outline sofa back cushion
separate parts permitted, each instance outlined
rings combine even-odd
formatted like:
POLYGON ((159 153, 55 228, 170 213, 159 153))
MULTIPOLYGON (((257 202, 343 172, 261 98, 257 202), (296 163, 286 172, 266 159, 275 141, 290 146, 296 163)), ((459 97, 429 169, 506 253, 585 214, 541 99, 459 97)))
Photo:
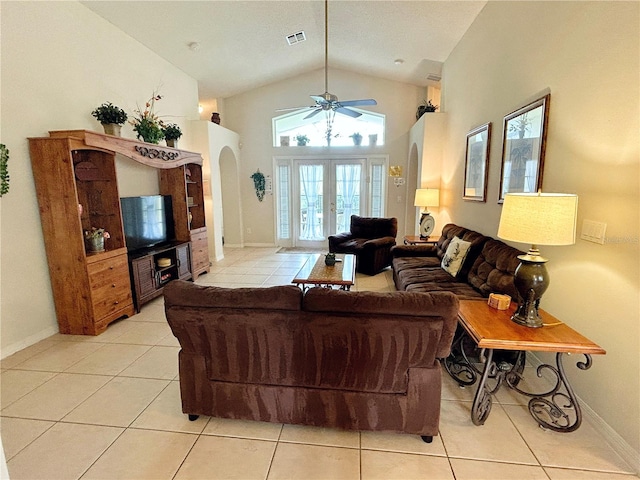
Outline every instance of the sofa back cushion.
POLYGON ((461 227, 454 224, 448 224, 443 227, 441 235, 436 245, 436 253, 440 260, 443 258, 451 241, 454 237, 463 238, 463 235, 468 231, 463 227, 461 227))
POLYGON ((513 281, 515 271, 521 261, 516 256, 525 254, 521 251, 509 246, 498 240, 491 239, 486 242, 468 274, 468 283, 481 293, 483 296, 488 297, 490 293, 500 293, 509 295, 514 301, 518 301, 518 294, 513 281))
POLYGON ((397 233, 397 218, 362 217, 352 214, 350 222, 350 231, 353 237, 371 239, 387 237, 396 237, 397 233))

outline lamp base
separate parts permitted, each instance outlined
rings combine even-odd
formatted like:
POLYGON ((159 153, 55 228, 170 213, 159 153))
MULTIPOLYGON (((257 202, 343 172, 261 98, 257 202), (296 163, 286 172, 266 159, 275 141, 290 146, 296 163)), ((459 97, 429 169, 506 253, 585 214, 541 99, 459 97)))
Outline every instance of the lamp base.
POLYGON ((519 294, 520 298, 519 306, 515 313, 510 319, 514 322, 527 327, 538 328, 543 326, 542 318, 539 316, 538 309, 541 297, 548 287, 549 283, 549 276, 545 266, 547 259, 543 258, 538 255, 531 255, 532 251, 526 255, 522 255, 518 257, 521 261, 515 272, 514 279, 514 284, 519 294))
POLYGON ((419 225, 419 230, 420 238, 424 239, 428 238, 433 231, 435 226, 435 221, 429 212, 422 212, 419 225))

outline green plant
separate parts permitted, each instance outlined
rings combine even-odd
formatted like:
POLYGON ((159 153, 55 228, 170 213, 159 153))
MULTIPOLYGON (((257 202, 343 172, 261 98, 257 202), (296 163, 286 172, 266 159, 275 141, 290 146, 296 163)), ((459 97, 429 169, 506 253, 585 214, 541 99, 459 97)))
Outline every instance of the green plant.
POLYGON ((305 146, 310 140, 308 136, 306 135, 297 135, 295 138, 298 146, 305 146))
POLYGON ((349 136, 352 138, 355 145, 360 145, 362 140, 362 135, 358 132, 355 133, 349 136))
POLYGON ((126 122, 128 117, 125 111, 109 102, 105 102, 94 110, 91 114, 102 124, 116 124, 121 125, 126 122))
POLYGON ((130 122, 139 139, 149 143, 157 144, 164 138, 164 134, 162 130, 164 124, 157 114, 154 112, 155 102, 160 100, 163 98, 156 92, 154 92, 151 98, 146 102, 144 111, 141 111, 138 107, 134 112, 136 116, 130 122))
POLYGON ((179 126, 175 124, 165 124, 161 129, 165 139, 168 140, 178 140, 182 136, 182 132, 179 126))
POLYGON ((9 176, 8 169, 9 151, 4 144, 0 144, 0 197, 6 194, 9 190, 9 176))
POLYGON ((90 240, 95 239, 102 237, 106 239, 110 239, 110 233, 106 232, 104 228, 100 228, 92 227, 91 230, 85 230, 84 232, 84 236, 86 240, 90 240))
POLYGON ((265 194, 266 188, 266 183, 265 176, 258 170, 249 177, 253 179, 257 197, 260 202, 262 202, 265 194))

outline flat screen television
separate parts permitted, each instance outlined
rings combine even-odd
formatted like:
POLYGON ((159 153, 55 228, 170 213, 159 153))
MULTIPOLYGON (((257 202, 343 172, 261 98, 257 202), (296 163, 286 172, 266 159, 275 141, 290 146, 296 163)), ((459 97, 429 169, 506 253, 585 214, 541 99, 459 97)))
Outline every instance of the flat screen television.
POLYGON ((162 244, 174 240, 175 238, 172 209, 172 198, 168 195, 153 195, 151 196, 125 197, 120 198, 126 246, 130 252, 162 244))

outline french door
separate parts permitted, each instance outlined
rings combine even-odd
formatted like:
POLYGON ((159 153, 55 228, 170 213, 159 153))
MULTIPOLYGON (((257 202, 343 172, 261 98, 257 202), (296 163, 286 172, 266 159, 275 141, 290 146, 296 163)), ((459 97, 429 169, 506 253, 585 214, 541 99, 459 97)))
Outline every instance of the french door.
POLYGON ((366 180, 366 159, 310 159, 310 160, 293 160, 293 194, 292 211, 294 219, 293 226, 293 234, 294 246, 314 248, 327 248, 327 236, 349 230, 351 215, 364 215, 367 210, 366 180))

